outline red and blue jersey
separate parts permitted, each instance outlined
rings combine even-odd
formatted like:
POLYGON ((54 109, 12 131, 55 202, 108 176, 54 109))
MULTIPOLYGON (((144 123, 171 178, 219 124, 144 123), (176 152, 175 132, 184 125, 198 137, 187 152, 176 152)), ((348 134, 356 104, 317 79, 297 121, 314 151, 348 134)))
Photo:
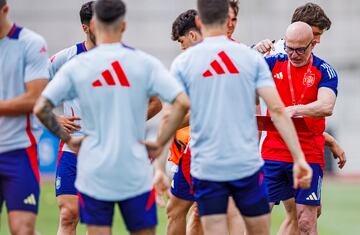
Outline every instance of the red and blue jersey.
MULTIPOLYGON (((313 62, 310 68, 308 65, 299 68, 295 67, 290 64, 290 68, 295 98, 297 105, 305 105, 317 101, 318 91, 322 86, 331 89, 337 95, 338 76, 335 70, 327 63, 313 54, 313 62)), ((317 163, 324 164, 324 148, 325 140, 323 134, 325 127, 325 118, 313 118, 305 117, 305 121, 310 131, 309 133, 298 133, 299 140, 307 161, 311 163, 317 163)), ((272 73, 273 78, 280 96, 285 106, 292 106, 293 103, 288 76, 288 56, 284 54, 279 54, 271 56, 265 58, 272 73)), ((261 151, 263 159, 287 162, 292 162, 293 160, 289 151, 285 143, 278 132, 267 132, 263 142, 261 151)))

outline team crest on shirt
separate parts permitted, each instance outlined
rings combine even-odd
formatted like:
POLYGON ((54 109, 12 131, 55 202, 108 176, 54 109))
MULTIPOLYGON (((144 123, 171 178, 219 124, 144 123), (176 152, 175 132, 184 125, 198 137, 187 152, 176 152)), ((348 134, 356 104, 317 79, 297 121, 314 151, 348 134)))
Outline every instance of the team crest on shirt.
POLYGON ((61 185, 61 178, 59 175, 56 179, 55 184, 55 186, 57 190, 60 189, 61 185))
POLYGON ((315 81, 315 74, 314 74, 310 72, 311 73, 306 73, 304 74, 303 83, 304 86, 309 87, 313 86, 315 81))

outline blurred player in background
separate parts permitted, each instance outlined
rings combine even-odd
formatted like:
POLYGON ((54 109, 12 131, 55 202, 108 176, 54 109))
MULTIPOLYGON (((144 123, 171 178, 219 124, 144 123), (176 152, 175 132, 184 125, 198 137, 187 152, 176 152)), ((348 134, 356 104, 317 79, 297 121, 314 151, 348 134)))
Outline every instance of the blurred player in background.
POLYGON ((153 147, 160 150, 171 137, 187 112, 189 104, 188 99, 182 91, 181 87, 158 60, 149 55, 120 43, 127 24, 124 19, 126 10, 125 4, 120 0, 98 0, 95 4, 95 11, 94 22, 97 47, 90 51, 76 57, 63 66, 43 93, 34 110, 41 121, 54 133, 72 148, 76 153, 81 145, 78 158, 76 187, 79 192, 80 220, 87 225, 88 234, 111 234, 114 205, 119 205, 126 226, 131 234, 155 234, 156 219, 155 193, 152 180, 153 171, 144 146, 141 142, 145 136, 145 122, 147 118, 147 108, 149 97, 158 95, 168 102, 173 103, 174 107, 166 129, 153 147), (66 100, 70 100, 78 98, 82 114, 85 137, 78 138, 70 135, 65 131, 61 127, 52 111, 54 107, 66 100), (142 69, 137 69, 140 64, 142 69))
MULTIPOLYGON (((76 228, 79 216, 78 217, 79 212, 77 196, 77 192, 75 185, 77 159, 76 155, 64 142, 60 141, 59 151, 56 169, 55 190, 58 204, 60 211, 60 218, 58 230, 58 235, 67 234, 76 234, 76 228)), ((51 57, 49 69, 51 80, 62 66, 76 56, 95 47, 95 36, 90 27, 90 22, 92 18, 94 1, 90 1, 82 5, 79 13, 83 31, 86 36, 86 40, 71 47, 64 49, 51 57)), ((85 134, 80 130, 81 126, 81 114, 80 105, 78 100, 72 100, 64 102, 64 116, 58 116, 58 119, 64 129, 73 136, 81 137, 85 134)))
POLYGON ((289 134, 289 144, 293 150, 294 156, 301 169, 302 186, 306 187, 310 180, 311 172, 303 157, 296 135, 290 120, 285 113, 275 89, 268 69, 262 58, 244 46, 234 42, 226 37, 228 29, 228 6, 229 2, 222 0, 201 1, 197 2, 200 15, 202 35, 206 38, 200 43, 191 48, 175 59, 172 66, 172 72, 184 86, 191 99, 191 149, 192 153, 191 168, 195 198, 198 204, 203 228, 205 234, 228 234, 226 215, 229 195, 233 196, 236 204, 244 216, 248 234, 269 234, 269 208, 264 188, 259 183, 262 162, 258 154, 256 126, 255 121, 255 97, 256 89, 269 103, 273 110, 273 118, 277 119, 277 124, 284 134, 289 134), (249 128, 249 123, 254 123, 253 132, 249 128), (248 71, 244 68, 255 68, 253 72, 248 71), (240 106, 245 110, 236 112, 240 106), (238 108, 231 108, 234 104, 238 108), (247 84, 243 81, 252 81, 247 84))
POLYGON ((33 235, 35 231, 36 216, 38 211, 40 187, 40 177, 38 165, 37 148, 37 140, 41 132, 41 128, 32 114, 32 110, 36 100, 40 95, 48 81, 49 75, 47 68, 48 57, 46 42, 41 36, 25 28, 20 27, 8 19, 9 7, 6 0, 0 0, 0 97, 0 210, 4 201, 7 207, 10 232, 13 234, 20 234, 33 235))
POLYGON ((323 134, 325 129, 325 117, 331 115, 336 101, 338 77, 334 69, 324 61, 312 54, 312 50, 316 44, 311 27, 307 24, 303 22, 295 22, 288 27, 285 37, 285 50, 287 55, 281 54, 265 57, 272 72, 276 86, 290 116, 300 116, 305 117, 306 124, 309 128, 309 133, 298 132, 298 136, 307 161, 311 166, 313 170, 313 177, 310 189, 302 189, 294 190, 291 183, 292 165, 291 155, 286 146, 283 140, 277 132, 267 132, 263 140, 261 148, 262 156, 265 161, 265 171, 264 182, 268 189, 271 206, 283 200, 285 205, 295 200, 298 223, 300 234, 317 234, 317 209, 320 205, 324 162, 324 149, 325 139, 323 134))

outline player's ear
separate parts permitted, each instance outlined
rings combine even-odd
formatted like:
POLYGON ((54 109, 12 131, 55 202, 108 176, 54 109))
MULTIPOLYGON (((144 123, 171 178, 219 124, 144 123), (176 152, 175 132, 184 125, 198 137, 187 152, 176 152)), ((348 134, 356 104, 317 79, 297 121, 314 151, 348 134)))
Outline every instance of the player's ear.
POLYGON ((9 11, 9 5, 5 4, 2 9, 0 9, 4 15, 7 15, 9 11))
POLYGON ((198 29, 201 29, 202 25, 201 21, 199 16, 197 16, 199 15, 195 16, 195 24, 198 29))
POLYGON ((127 26, 126 21, 122 21, 120 26, 121 28, 120 29, 122 34, 126 29, 126 24, 127 26))
POLYGON ((229 14, 227 17, 227 24, 226 24, 228 28, 231 27, 232 23, 232 20, 229 14))
POLYGON ((190 30, 188 33, 188 34, 191 39, 191 40, 196 41, 197 37, 196 39, 196 33, 194 31, 190 30))
POLYGON ((312 49, 316 46, 317 42, 317 40, 313 40, 311 44, 312 49))
POLYGON ((88 34, 89 32, 89 26, 85 24, 82 24, 82 28, 85 34, 88 34))

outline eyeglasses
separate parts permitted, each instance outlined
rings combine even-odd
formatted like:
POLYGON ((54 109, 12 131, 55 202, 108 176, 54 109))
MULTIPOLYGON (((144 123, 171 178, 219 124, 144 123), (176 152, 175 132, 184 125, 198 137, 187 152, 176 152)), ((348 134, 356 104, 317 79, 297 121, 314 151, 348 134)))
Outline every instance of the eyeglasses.
POLYGON ((311 40, 306 47, 295 48, 289 47, 288 47, 285 42, 284 46, 284 50, 289 54, 295 52, 299 55, 303 55, 307 52, 306 51, 309 47, 313 41, 314 40, 311 40))

